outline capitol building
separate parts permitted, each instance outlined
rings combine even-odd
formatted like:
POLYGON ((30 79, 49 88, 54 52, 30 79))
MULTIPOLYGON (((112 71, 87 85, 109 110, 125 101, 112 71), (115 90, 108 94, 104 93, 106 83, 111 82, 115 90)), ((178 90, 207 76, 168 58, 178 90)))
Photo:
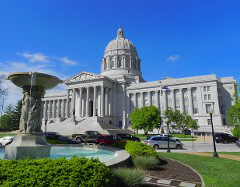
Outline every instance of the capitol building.
POLYGON ((150 82, 146 82, 143 77, 141 71, 141 61, 138 55, 137 50, 133 43, 125 37, 121 26, 117 32, 117 36, 106 47, 101 63, 101 73, 97 74, 86 72, 82 72, 67 79, 63 82, 68 87, 66 91, 62 93, 46 94, 43 100, 43 119, 45 126, 43 124, 43 130, 54 131, 64 134, 82 133, 87 130, 109 131, 107 132, 116 131, 122 129, 129 129, 130 125, 130 115, 134 108, 138 107, 154 105, 158 108, 161 114, 167 109, 179 110, 187 113, 195 119, 200 127, 197 131, 204 132, 211 132, 211 123, 208 111, 213 108, 213 121, 215 132, 229 132, 229 128, 226 120, 226 113, 228 109, 234 102, 233 97, 235 90, 235 85, 236 81, 231 77, 216 78, 216 75, 209 75, 179 78, 167 78, 150 82))

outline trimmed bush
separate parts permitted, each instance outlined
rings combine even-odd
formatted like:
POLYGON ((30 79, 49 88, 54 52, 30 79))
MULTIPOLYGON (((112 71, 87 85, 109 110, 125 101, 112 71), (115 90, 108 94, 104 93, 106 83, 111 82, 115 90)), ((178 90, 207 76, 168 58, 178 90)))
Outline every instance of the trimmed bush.
POLYGON ((233 137, 234 136, 235 136, 239 138, 240 138, 240 126, 236 127, 235 126, 232 130, 233 137))
POLYGON ((116 168, 113 172, 115 176, 116 184, 117 187, 132 187, 136 186, 141 183, 143 182, 144 178, 145 175, 143 170, 139 169, 120 168, 119 168, 117 170, 116 168))
POLYGON ((92 158, 92 159, 74 157, 68 160, 64 158, 56 159, 49 159, 49 158, 30 160, 31 159, 15 160, 0 160, 0 186, 6 186, 17 187, 21 186, 36 187, 49 187, 62 186, 73 187, 77 186, 86 187, 97 187, 114 186, 114 181, 113 174, 111 173, 109 168, 102 163, 97 159, 92 158))
POLYGON ((140 142, 127 141, 127 143, 125 147, 125 150, 132 156, 130 157, 143 156, 149 156, 158 157, 158 155, 153 147, 150 146, 142 143, 140 142))
POLYGON ((121 149, 125 149, 125 147, 128 141, 119 141, 121 142, 116 142, 110 146, 115 147, 121 149))
POLYGON ((146 170, 153 169, 160 163, 160 160, 158 158, 150 156, 150 157, 141 156, 137 156, 133 158, 133 162, 135 167, 138 168, 146 170))

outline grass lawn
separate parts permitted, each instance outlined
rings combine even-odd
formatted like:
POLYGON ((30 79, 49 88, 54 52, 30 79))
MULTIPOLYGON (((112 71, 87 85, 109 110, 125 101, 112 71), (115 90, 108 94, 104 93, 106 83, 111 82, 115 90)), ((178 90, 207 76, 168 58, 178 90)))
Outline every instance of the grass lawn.
POLYGON ((7 136, 15 136, 15 134, 10 134, 4 133, 0 133, 0 138, 7 136))
POLYGON ((180 153, 164 153, 160 152, 159 156, 170 158, 176 160, 177 160, 190 166, 200 173, 203 177, 206 187, 229 187, 238 186, 240 183, 240 174, 239 170, 240 166, 240 162, 222 158, 216 158, 200 156, 193 155, 180 153))

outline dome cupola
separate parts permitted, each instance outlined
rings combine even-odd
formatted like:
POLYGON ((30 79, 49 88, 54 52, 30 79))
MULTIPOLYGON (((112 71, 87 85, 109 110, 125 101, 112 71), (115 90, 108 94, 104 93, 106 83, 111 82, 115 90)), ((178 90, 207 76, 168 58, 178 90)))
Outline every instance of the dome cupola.
POLYGON ((105 50, 103 58, 101 62, 101 74, 108 77, 113 78, 117 77, 120 75, 124 75, 127 77, 131 77, 138 76, 141 80, 142 78, 142 74, 140 68, 140 64, 141 62, 138 56, 137 50, 136 49, 132 42, 124 37, 124 33, 121 27, 122 26, 120 26, 117 32, 117 36, 114 40, 110 41, 105 50))

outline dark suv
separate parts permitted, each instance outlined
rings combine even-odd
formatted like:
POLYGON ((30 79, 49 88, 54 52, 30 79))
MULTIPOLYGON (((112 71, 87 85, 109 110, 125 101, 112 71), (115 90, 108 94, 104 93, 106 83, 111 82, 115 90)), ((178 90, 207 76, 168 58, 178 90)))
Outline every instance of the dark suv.
POLYGON ((215 139, 216 143, 220 143, 220 142, 224 143, 235 142, 239 139, 238 138, 233 136, 229 134, 223 133, 215 133, 215 139))
POLYGON ((118 133, 117 135, 123 140, 129 140, 136 141, 140 142, 140 139, 139 138, 126 133, 118 133))

